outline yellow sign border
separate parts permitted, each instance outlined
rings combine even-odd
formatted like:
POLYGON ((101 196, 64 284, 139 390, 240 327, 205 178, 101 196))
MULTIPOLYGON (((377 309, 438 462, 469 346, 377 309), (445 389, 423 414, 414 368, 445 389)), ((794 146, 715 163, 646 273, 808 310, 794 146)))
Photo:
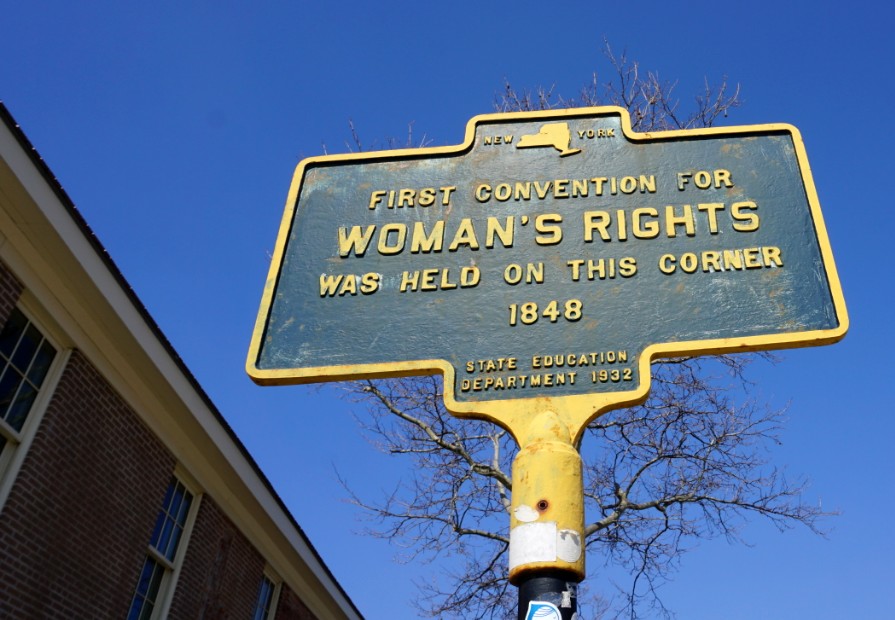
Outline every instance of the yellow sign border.
POLYGON ((642 402, 648 395, 651 384, 650 364, 654 358, 779 349, 831 344, 842 339, 848 330, 848 315, 832 252, 801 135, 797 128, 788 124, 769 124, 644 133, 633 132, 628 111, 616 105, 558 110, 485 114, 472 117, 467 124, 464 142, 458 145, 320 156, 304 159, 298 165, 293 176, 247 358, 246 369, 249 376, 260 385, 304 384, 313 382, 439 374, 443 375, 445 407, 456 416, 491 421, 509 430, 518 440, 534 416, 545 411, 556 412, 571 431, 573 444, 578 441, 587 423, 608 410, 642 402), (255 366, 273 299, 305 169, 315 164, 404 158, 410 156, 459 154, 473 147, 477 128, 480 124, 541 119, 560 120, 609 114, 620 115, 624 136, 632 142, 726 135, 789 132, 792 137, 839 326, 833 329, 758 336, 653 344, 641 353, 638 361, 641 383, 637 389, 610 393, 470 402, 457 402, 453 392, 455 369, 447 361, 439 359, 353 365, 324 366, 299 369, 262 370, 255 366))

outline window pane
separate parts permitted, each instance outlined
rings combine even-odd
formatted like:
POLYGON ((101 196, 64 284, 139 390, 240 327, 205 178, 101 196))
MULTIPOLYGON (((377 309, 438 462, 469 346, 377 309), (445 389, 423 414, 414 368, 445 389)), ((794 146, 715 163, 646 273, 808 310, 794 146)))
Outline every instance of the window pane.
POLYGON ((29 324, 25 332, 12 356, 11 361, 14 366, 23 374, 27 369, 43 338, 42 334, 34 326, 29 324))
POLYGON ((168 549, 172 535, 174 524, 172 520, 166 515, 162 526, 162 530, 157 541, 152 545, 158 550, 167 558, 168 556, 168 549))
POLYGON ((164 569, 151 558, 147 557, 143 567, 127 618, 131 620, 139 620, 150 617, 155 603, 164 573, 164 569))
MULTIPOLYGON (((175 476, 169 484, 148 545, 173 564, 191 503, 192 496, 175 476)), ((127 620, 138 620, 149 619, 167 569, 166 565, 156 559, 153 552, 148 557, 134 596, 127 620)))
POLYGON ((169 560, 173 561, 188 514, 192 496, 178 480, 173 478, 165 498, 165 502, 159 514, 158 519, 150 544, 169 560))
POLYGON ((137 588, 137 593, 144 597, 149 592, 156 563, 149 558, 146 558, 142 569, 137 588))
POLYGON ((8 410, 14 399, 20 383, 21 383, 21 377, 14 369, 7 367, 3 374, 2 379, 0 379, 0 417, 6 419, 8 410))
POLYGON ((253 616, 253 620, 264 620, 268 617, 274 589, 274 583, 264 575, 260 586, 258 598, 253 616))
POLYGON ((162 504, 162 509, 157 518, 150 540, 150 545, 158 548, 162 527, 164 526, 166 519, 165 507, 170 503, 174 490, 176 479, 172 479, 166 491, 162 504))
POLYGON ((175 487, 171 503, 166 508, 169 518, 176 520, 176 518, 183 500, 183 488, 177 483, 175 487))
POLYGON ((17 431, 21 431, 25 421, 37 394, 37 390, 28 383, 23 381, 21 385, 18 393, 6 417, 6 422, 17 431))
POLYGON ((191 495, 184 489, 183 501, 180 507, 179 513, 176 514, 172 513, 172 516, 182 528, 185 525, 191 502, 191 495))
POLYGON ((174 525, 174 530, 171 534, 171 540, 168 541, 168 548, 165 552, 165 557, 174 562, 174 556, 177 552, 177 547, 180 543, 180 535, 183 534, 183 528, 178 525, 174 525))
POLYGON ((17 431, 21 430, 34 402, 39 388, 45 378, 56 352, 55 348, 47 342, 38 328, 29 322, 23 313, 16 307, 0 333, 0 364, 3 368, 0 380, 0 415, 17 431), (23 382, 27 372, 28 381, 23 382))
POLYGON ((164 568, 154 561, 149 560, 153 566, 152 576, 150 582, 145 598, 149 604, 148 606, 144 605, 144 609, 141 617, 148 618, 156 602, 162 579, 164 575, 164 568))
POLYGON ((44 379, 55 356, 56 352, 55 348, 47 342, 44 341, 31 365, 28 375, 28 379, 38 388, 40 388, 44 379))
POLYGON ((160 533, 165 521, 164 513, 160 513, 157 518, 152 534, 150 538, 150 545, 157 548, 160 533))
POLYGON ((180 524, 181 528, 185 527, 186 522, 189 510, 192 500, 192 494, 188 492, 185 488, 183 488, 184 498, 183 507, 180 514, 178 518, 178 523, 180 524))

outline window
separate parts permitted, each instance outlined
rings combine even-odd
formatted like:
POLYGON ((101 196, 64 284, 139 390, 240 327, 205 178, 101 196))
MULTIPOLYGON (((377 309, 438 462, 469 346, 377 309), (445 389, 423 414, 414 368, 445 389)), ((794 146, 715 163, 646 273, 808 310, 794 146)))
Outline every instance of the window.
POLYGON ((276 589, 276 585, 272 579, 265 574, 262 578, 259 590, 258 598, 253 616, 253 620, 272 620, 273 616, 270 612, 274 605, 276 589))
POLYGON ((19 308, 14 308, 8 320, 0 332, 0 454, 10 444, 18 444, 22 439, 21 432, 57 352, 54 346, 48 342, 42 333, 25 315, 19 308))
POLYGON ((149 549, 137 585, 128 615, 128 620, 147 620, 151 618, 160 601, 160 594, 176 567, 177 552, 181 541, 187 528, 187 523, 194 497, 175 476, 169 485, 150 540, 149 549))

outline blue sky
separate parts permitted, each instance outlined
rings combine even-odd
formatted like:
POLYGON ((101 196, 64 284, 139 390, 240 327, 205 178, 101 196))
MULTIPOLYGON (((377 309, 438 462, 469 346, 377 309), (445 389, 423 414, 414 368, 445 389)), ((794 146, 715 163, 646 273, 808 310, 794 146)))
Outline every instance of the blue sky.
MULTIPOLYGON (((391 488, 407 472, 401 463, 376 453, 358 433, 353 411, 331 387, 257 388, 243 373, 245 355, 292 171, 302 157, 345 150, 351 119, 367 149, 406 135, 408 124, 436 144, 458 144, 469 117, 490 111, 505 79, 522 89, 551 84, 567 97, 609 69, 600 52, 603 37, 676 85, 682 100, 726 76, 741 87, 745 104, 728 118, 730 124, 785 122, 798 126, 804 138, 850 314, 852 331, 836 346, 785 352, 782 364, 757 372, 760 390, 772 403, 791 406, 782 445, 771 448, 775 464, 814 481, 805 500, 842 511, 825 540, 800 529, 782 534, 758 521, 743 532, 751 547, 708 541, 685 557, 674 580, 662 590, 664 601, 683 618, 887 618, 894 607, 891 516, 895 509, 890 440, 895 434, 889 390, 892 379, 892 232, 895 222, 891 203, 893 67, 892 7, 870 2, 633 3, 576 2, 326 3, 294 2, 36 2, 5 2, 0 29, 0 96, 56 175, 156 320, 275 485, 349 595, 371 620, 410 614, 411 580, 435 569, 393 563, 398 548, 353 534, 362 526, 334 477, 334 469, 370 490, 391 488)), ((598 562, 590 562, 588 583, 599 590, 607 578, 598 562)))

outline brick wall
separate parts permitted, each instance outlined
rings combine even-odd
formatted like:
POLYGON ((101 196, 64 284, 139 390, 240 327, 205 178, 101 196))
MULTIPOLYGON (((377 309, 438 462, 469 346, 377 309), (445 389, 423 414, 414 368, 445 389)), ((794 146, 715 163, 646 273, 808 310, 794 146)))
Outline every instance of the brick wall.
MULTIPOLYGON (((173 457, 82 354, 74 350, 64 370, 5 505, 0 510, 0 618, 123 618, 129 607, 156 518, 176 463, 173 457)), ((250 618, 254 609, 265 562, 210 497, 203 496, 170 611, 170 618, 225 619, 250 618)), ((4 324, 24 289, 17 278, 0 261, 0 328, 4 324)), ((317 620, 299 598, 284 585, 277 606, 276 620, 317 620)))
POLYGON ((284 585, 282 588, 275 616, 276 620, 317 620, 317 618, 310 612, 297 595, 284 585))
POLYGON ((224 514, 216 503, 207 495, 202 497, 196 521, 192 532, 170 611, 171 618, 190 618, 213 620, 251 618, 255 607, 265 564, 264 559, 224 514))
POLYGON ((7 267, 4 263, 0 262, 0 326, 5 324, 11 312, 18 300, 23 290, 23 286, 7 267))
POLYGON ((75 350, 64 371, 0 517, 0 618, 123 618, 127 612, 158 511, 175 465, 173 457, 83 356, 75 350))

